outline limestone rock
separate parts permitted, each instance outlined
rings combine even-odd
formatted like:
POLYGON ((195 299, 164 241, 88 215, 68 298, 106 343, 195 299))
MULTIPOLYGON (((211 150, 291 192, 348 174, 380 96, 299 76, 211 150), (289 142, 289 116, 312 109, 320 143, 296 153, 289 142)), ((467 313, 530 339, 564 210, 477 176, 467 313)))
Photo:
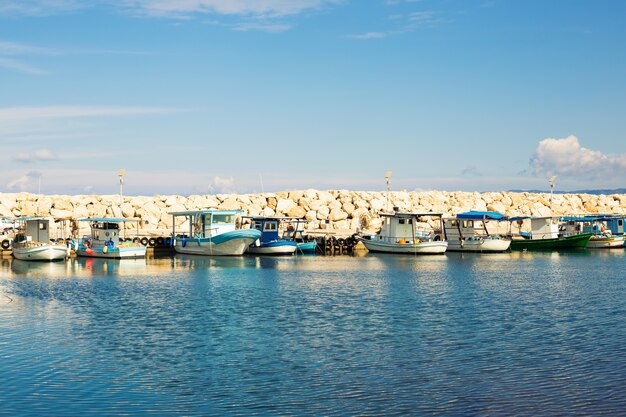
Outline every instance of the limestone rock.
POLYGON ((339 208, 335 208, 330 211, 329 216, 329 220, 334 221, 339 221, 344 220, 348 218, 348 214, 339 208))
POLYGON ((280 214, 285 214, 289 212, 289 211, 294 208, 298 206, 297 205, 293 200, 288 199, 284 199, 280 198, 277 202, 275 211, 280 214))
POLYGON ((304 208, 299 206, 295 206, 289 210, 287 214, 289 217, 293 217, 302 218, 307 214, 307 212, 304 208))

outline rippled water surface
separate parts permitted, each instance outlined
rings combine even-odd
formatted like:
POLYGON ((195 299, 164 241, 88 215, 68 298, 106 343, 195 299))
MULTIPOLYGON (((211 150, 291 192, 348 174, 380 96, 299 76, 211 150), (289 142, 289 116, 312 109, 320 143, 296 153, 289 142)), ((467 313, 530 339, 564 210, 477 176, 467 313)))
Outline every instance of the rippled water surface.
POLYGON ((118 261, 77 259, 66 263, 37 263, 0 259, 0 414, 19 415, 376 415, 626 415, 626 258, 624 250, 547 253, 463 254, 425 257, 369 255, 363 257, 217 258, 189 257, 118 261))

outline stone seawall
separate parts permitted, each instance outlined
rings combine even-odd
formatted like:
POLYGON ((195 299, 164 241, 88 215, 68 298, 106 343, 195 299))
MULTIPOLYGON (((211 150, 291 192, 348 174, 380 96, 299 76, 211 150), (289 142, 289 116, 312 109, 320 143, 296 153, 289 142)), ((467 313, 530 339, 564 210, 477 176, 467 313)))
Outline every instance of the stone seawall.
POLYGON ((107 217, 140 218, 139 233, 146 235, 167 235, 171 229, 172 218, 167 212, 203 209, 244 209, 248 215, 284 216, 303 217, 309 221, 307 230, 330 229, 353 231, 360 229, 378 230, 382 223, 377 213, 396 206, 401 211, 424 212, 438 212, 451 215, 472 209, 497 211, 510 215, 557 215, 587 213, 626 213, 626 195, 555 194, 550 204, 550 194, 539 193, 487 192, 448 192, 442 191, 408 192, 372 192, 303 190, 284 192, 242 195, 228 194, 180 196, 124 196, 122 205, 118 195, 39 195, 27 193, 0 194, 0 216, 10 217, 40 215, 56 218, 107 217))

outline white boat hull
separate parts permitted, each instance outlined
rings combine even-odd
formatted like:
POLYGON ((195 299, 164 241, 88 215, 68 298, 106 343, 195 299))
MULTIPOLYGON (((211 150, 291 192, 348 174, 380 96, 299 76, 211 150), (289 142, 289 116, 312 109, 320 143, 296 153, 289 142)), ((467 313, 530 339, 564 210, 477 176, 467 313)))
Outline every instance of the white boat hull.
POLYGON ((359 239, 369 251, 374 252, 394 253, 413 254, 442 254, 446 252, 449 243, 445 241, 425 241, 415 244, 388 243, 380 242, 375 240, 359 239))
POLYGON ((613 236, 611 237, 606 237, 596 238, 592 237, 587 244, 586 248, 619 248, 624 246, 624 236, 613 236))
POLYGON ((21 247, 17 245, 13 245, 12 252, 14 257, 19 260, 40 261, 47 261, 64 260, 68 255, 68 248, 66 245, 56 244, 37 244, 21 247))
POLYGON ((504 252, 510 248, 511 241, 503 239, 467 239, 460 241, 462 240, 448 240, 448 251, 480 252, 504 252))
POLYGON ((263 247, 251 246, 247 249, 247 253, 253 254, 266 255, 289 255, 294 254, 297 249, 297 245, 280 245, 282 246, 263 247))
POLYGON ((181 241, 177 239, 174 248, 177 253, 210 256, 219 256, 242 255, 246 250, 256 239, 248 238, 239 238, 237 239, 233 239, 217 244, 210 242, 203 241, 201 242, 193 240, 181 241), (183 241, 185 244, 183 247, 183 241))

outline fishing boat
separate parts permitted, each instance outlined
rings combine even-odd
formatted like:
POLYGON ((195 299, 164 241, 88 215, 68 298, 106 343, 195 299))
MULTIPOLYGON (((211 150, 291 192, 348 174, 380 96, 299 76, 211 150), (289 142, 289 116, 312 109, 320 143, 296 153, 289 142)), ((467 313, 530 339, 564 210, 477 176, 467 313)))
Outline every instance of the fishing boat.
POLYGON ((362 235, 356 238, 362 242, 369 251, 376 252, 414 254, 444 254, 449 244, 444 238, 442 230, 442 213, 412 213, 395 211, 394 213, 381 213, 380 215, 383 219, 382 229, 375 235, 362 235), (428 218, 434 221, 440 228, 430 227, 427 222, 428 218))
POLYGON ((279 237, 279 230, 281 227, 281 223, 286 218, 278 217, 252 216, 246 216, 242 218, 251 220, 251 228, 261 232, 261 237, 250 245, 247 249, 247 253, 253 254, 274 255, 293 255, 298 248, 297 244, 294 240, 279 237))
POLYGON ((582 233, 567 231, 565 227, 560 224, 560 218, 557 216, 535 217, 529 216, 517 216, 509 219, 512 225, 517 223, 518 229, 518 234, 512 235, 511 250, 545 250, 568 249, 585 248, 594 233, 582 233), (530 232, 521 232, 522 224, 530 222, 530 232))
POLYGON ((562 223, 566 230, 581 233, 593 233, 586 247, 591 249, 614 248, 620 248, 624 246, 624 216, 613 214, 583 214, 581 215, 571 215, 561 217, 562 223))
POLYGON ((170 212, 173 217, 172 238, 172 245, 177 253, 214 256, 231 255, 242 255, 251 244, 261 238, 262 232, 256 229, 237 229, 236 218, 244 210, 215 210, 207 209, 192 211, 170 212), (185 229, 182 233, 177 231, 177 223, 180 229, 185 229))
POLYGON ((9 250, 12 242, 15 236, 18 226, 14 218, 4 217, 0 217, 0 248, 3 250, 9 250))
MULTIPOLYGON (((496 231, 490 231, 488 226, 491 222, 500 223, 508 219, 504 214, 492 211, 470 211, 458 214, 453 218, 444 218, 444 225, 445 236, 448 243, 448 251, 485 252, 502 252, 508 250, 511 244, 511 240, 496 231)), ((508 230, 508 223, 506 227, 508 230)))
POLYGON ((294 241, 297 245, 297 249, 296 253, 307 254, 315 254, 317 249, 317 242, 314 240, 307 240, 304 235, 305 226, 307 222, 305 219, 294 217, 286 217, 282 220, 288 225, 283 232, 283 238, 294 241))
POLYGON ((31 216, 14 219, 19 224, 12 243, 12 253, 15 258, 20 260, 37 261, 52 261, 63 260, 69 256, 69 247, 64 243, 54 243, 50 241, 49 230, 49 220, 41 216, 31 216))
POLYGON ((112 218, 80 218, 79 221, 89 222, 91 232, 89 236, 85 236, 79 239, 76 244, 75 249, 77 256, 88 257, 117 259, 140 258, 144 258, 146 254, 146 247, 139 243, 124 239, 122 235, 124 231, 122 226, 128 222, 138 222, 134 219, 112 218))

